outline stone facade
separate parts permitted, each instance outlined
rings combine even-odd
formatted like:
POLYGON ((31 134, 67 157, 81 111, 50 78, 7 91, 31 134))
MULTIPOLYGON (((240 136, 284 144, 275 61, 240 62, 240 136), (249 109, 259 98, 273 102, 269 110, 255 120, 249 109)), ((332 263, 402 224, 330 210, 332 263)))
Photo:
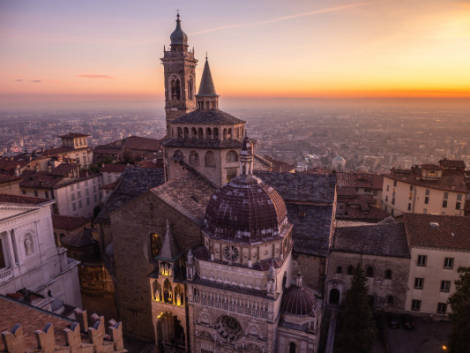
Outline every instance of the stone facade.
MULTIPOLYGON (((50 307, 54 299, 58 299, 61 303, 81 307, 81 300, 78 273, 78 261, 68 258, 66 248, 56 247, 51 217, 51 208, 53 202, 39 199, 17 196, 13 199, 0 195, 0 294, 11 294, 25 288, 42 295, 44 299, 38 305, 45 308, 50 307)), ((55 310, 63 310, 60 305, 55 310)))

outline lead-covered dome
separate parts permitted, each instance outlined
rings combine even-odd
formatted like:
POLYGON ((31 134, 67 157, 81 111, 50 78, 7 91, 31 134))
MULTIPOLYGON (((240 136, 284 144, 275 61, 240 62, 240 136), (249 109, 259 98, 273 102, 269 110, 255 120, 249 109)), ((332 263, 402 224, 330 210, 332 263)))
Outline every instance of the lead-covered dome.
POLYGON ((184 32, 181 27, 181 22, 179 14, 177 14, 176 27, 174 31, 170 34, 171 45, 183 45, 187 46, 188 38, 186 34, 184 32))
POLYGON ((252 175, 242 175, 235 178, 213 194, 207 206, 204 224, 204 231, 212 238, 243 242, 257 242, 274 238, 281 236, 282 230, 288 223, 286 206, 283 199, 275 189, 265 184, 258 178, 252 175))
POLYGON ((281 305, 281 309, 285 314, 298 315, 307 315, 314 316, 316 301, 315 292, 312 290, 303 286, 302 283, 302 278, 298 276, 296 285, 291 285, 285 292, 283 296, 281 305))

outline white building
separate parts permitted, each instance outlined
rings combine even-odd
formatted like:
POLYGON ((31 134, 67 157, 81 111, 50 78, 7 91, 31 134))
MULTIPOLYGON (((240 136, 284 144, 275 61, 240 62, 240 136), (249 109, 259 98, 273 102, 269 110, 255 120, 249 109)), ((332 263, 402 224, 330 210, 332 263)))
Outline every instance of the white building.
MULTIPOLYGON (((100 174, 90 174, 87 172, 80 171, 70 168, 70 172, 65 175, 60 175, 54 174, 55 169, 51 173, 39 172, 24 178, 20 185, 23 194, 29 196, 55 200, 54 213, 66 216, 92 217, 95 207, 99 205, 100 201, 100 182, 101 178, 100 174)), ((62 168, 62 165, 57 168, 56 169, 62 168)), ((62 169, 66 169, 65 164, 62 169)))
POLYGON ((405 304, 406 310, 419 313, 441 316, 448 314, 451 308, 448 302, 449 297, 455 292, 455 282, 459 277, 458 268, 470 266, 470 217, 448 216, 416 215, 404 215, 404 222, 411 254, 407 295, 405 304))
POLYGON ((78 272, 78 261, 68 258, 66 249, 57 247, 55 243, 51 214, 52 201, 22 196, 0 194, 0 294, 4 295, 14 293, 22 289, 26 289, 39 294, 45 298, 34 304, 46 309, 57 311, 61 309, 61 305, 57 306, 57 302, 74 306, 81 307, 81 299, 78 272))

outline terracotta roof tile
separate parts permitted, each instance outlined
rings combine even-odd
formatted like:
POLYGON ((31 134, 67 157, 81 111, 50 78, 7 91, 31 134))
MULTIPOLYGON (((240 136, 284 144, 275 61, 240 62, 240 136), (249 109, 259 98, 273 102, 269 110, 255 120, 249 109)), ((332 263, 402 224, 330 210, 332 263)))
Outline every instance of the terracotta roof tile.
POLYGON ((65 216, 53 214, 55 215, 52 215, 53 224, 54 228, 64 230, 73 230, 81 227, 87 225, 90 221, 91 220, 84 217, 65 216))
POLYGON ((412 214, 404 214, 403 219, 410 247, 421 247, 470 251, 470 217, 458 216, 424 215, 412 214))

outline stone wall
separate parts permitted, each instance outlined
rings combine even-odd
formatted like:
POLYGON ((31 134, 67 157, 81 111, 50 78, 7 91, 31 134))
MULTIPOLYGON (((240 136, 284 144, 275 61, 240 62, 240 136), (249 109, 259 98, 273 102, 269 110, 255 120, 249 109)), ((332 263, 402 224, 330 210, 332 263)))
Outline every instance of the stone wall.
POLYGON ((170 223, 172 232, 177 243, 184 252, 200 243, 200 233, 199 226, 180 214, 150 192, 149 192, 133 200, 111 215, 111 230, 113 237, 113 248, 114 254, 117 309, 120 317, 124 322, 124 331, 130 336, 146 340, 154 340, 151 310, 151 293, 148 279, 148 275, 153 271, 154 267, 151 261, 150 236, 154 233, 165 234, 166 218, 170 223))

